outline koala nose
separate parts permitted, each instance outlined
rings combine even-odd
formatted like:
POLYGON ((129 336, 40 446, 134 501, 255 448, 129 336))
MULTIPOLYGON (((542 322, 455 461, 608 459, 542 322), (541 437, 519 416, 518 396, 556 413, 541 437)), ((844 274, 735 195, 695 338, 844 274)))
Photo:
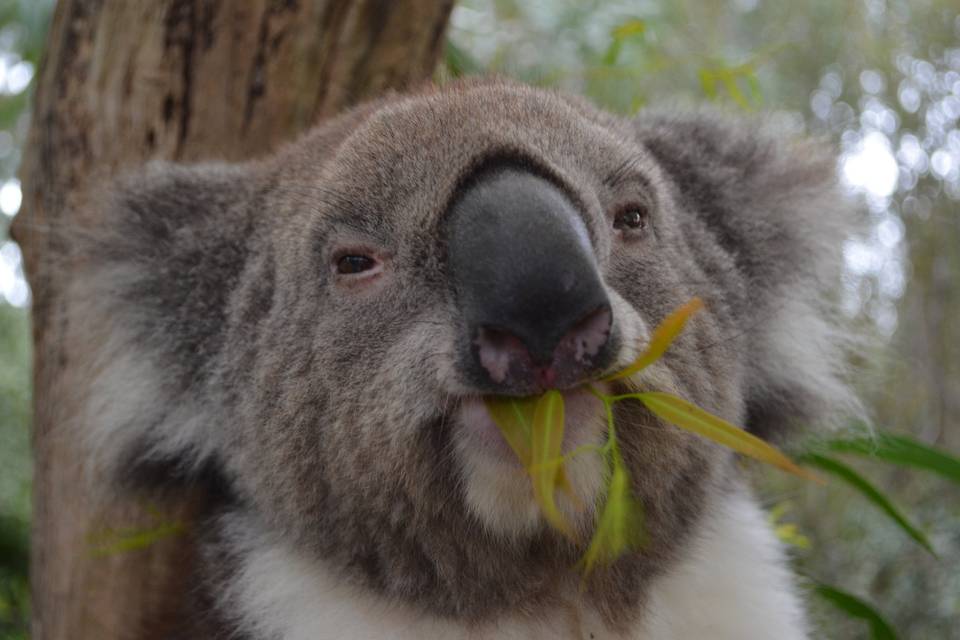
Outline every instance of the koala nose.
POLYGON ((605 367, 611 357, 609 345, 613 316, 601 279, 587 228, 572 201, 551 181, 521 169, 501 168, 476 176, 451 208, 447 232, 448 257, 452 283, 465 324, 464 358, 475 382, 485 391, 518 395, 574 386, 596 371, 605 367))

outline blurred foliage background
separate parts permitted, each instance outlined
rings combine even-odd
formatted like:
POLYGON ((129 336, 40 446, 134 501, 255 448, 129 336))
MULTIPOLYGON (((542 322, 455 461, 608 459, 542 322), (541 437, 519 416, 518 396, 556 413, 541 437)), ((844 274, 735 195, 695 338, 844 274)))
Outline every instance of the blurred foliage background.
POLYGON ((27 571, 28 561, 30 498, 30 459, 29 436, 30 412, 30 339, 28 318, 29 290, 24 280, 19 247, 7 238, 9 223, 20 207, 21 193, 16 174, 29 123, 30 88, 43 48, 53 0, 0 0, 0 638, 7 640, 26 638, 29 613, 27 571))
MULTIPOLYGON (((861 199, 870 219, 865 232, 845 245, 844 310, 867 338, 857 363, 857 383, 878 427, 954 452, 960 451, 960 55, 960 11, 955 0, 671 0, 459 0, 453 15, 445 64, 438 77, 494 72, 586 95, 604 107, 627 115, 649 104, 713 101, 744 112, 772 111, 787 135, 809 133, 833 138, 841 154, 838 169, 852 196, 861 199)), ((937 555, 930 554, 845 485, 808 486, 771 473, 761 476, 762 495, 773 511, 782 534, 796 545, 796 566, 804 576, 855 594, 881 611, 902 638, 960 639, 960 491, 938 477, 875 461, 849 460, 850 465, 871 479, 927 535, 937 555)), ((25 638, 28 607, 26 573, 29 513, 29 298, 17 246, 7 239, 7 227, 20 206, 20 188, 15 176, 27 127, 30 86, 42 49, 53 0, 0 0, 0 638, 25 638)), ((814 599, 814 614, 826 639, 868 637, 867 626, 814 599)))

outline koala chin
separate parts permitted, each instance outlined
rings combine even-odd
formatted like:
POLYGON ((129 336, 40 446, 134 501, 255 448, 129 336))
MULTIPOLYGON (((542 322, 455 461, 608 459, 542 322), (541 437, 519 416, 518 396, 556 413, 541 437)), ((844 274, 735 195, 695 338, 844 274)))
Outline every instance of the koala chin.
MULTIPOLYGON (((785 135, 766 119, 746 120, 710 110, 650 110, 629 118, 607 114, 576 98, 501 80, 472 80, 370 102, 322 125, 270 156, 245 164, 150 165, 113 185, 97 222, 85 231, 72 297, 73 326, 90 346, 86 413, 81 422, 98 491, 172 491, 208 482, 217 503, 199 530, 202 558, 179 637, 248 639, 612 638, 640 640, 808 638, 805 616, 786 558, 731 451, 656 419, 638 404, 617 403, 618 438, 644 517, 643 545, 583 580, 574 566, 585 550, 548 527, 534 503, 528 481, 485 410, 483 397, 563 391, 569 413, 565 451, 605 438, 603 407, 582 388, 635 359, 657 322, 696 295, 707 305, 640 383, 673 392, 766 438, 782 438, 798 426, 824 424, 857 408, 842 371, 848 339, 830 304, 841 272, 841 248, 856 219, 835 183, 835 156, 822 144, 785 135)), ((574 459, 568 474, 585 508, 569 511, 588 540, 605 481, 602 461, 587 453, 574 459)))

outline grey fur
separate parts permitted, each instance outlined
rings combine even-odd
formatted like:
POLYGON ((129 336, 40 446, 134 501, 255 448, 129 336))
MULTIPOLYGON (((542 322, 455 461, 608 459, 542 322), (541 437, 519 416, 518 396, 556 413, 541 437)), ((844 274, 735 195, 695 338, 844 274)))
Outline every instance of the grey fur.
MULTIPOLYGON (((489 535, 464 503, 460 465, 453 444, 453 410, 470 389, 456 377, 457 318, 447 281, 442 217, 464 179, 477 167, 498 157, 533 166, 563 187, 583 212, 606 283, 650 326, 696 294, 708 304, 662 361, 661 376, 691 401, 767 436, 779 435, 790 423, 820 421, 855 405, 842 380, 843 334, 829 312, 829 296, 840 270, 840 244, 852 219, 835 185, 834 155, 818 143, 782 139, 778 131, 714 112, 644 113, 630 120, 603 113, 580 100, 495 79, 456 84, 366 105, 326 124, 272 156, 248 165, 152 166, 121 184, 101 228, 93 229, 77 299, 85 300, 80 319, 97 349, 87 430, 99 466, 115 477, 163 485, 210 470, 231 490, 229 509, 321 560, 346 580, 435 615, 479 622, 519 608, 533 616, 579 578, 570 569, 583 550, 544 529, 520 538, 489 535), (365 247, 383 256, 387 269, 375 285, 359 290, 339 285, 330 264, 334 251, 341 247, 365 247), (613 210, 638 199, 650 205, 652 228, 644 237, 617 239, 611 231, 613 210)), ((586 596, 615 628, 641 614, 646 585, 679 557, 711 498, 738 481, 729 452, 657 421, 636 406, 621 405, 618 417, 623 448, 646 518, 646 545, 592 578, 586 596)))

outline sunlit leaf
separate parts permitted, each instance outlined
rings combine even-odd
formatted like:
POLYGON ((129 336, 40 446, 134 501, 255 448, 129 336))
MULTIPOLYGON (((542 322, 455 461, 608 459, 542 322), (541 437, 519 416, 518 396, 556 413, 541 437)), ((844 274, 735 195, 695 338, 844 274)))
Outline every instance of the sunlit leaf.
POLYGON ((678 397, 663 392, 646 392, 620 397, 633 397, 644 403, 650 411, 670 423, 698 434, 745 455, 773 465, 783 470, 808 479, 817 479, 814 475, 798 466, 779 450, 761 439, 726 421, 678 397))
POLYGON ((641 35, 646 31, 646 21, 639 19, 631 19, 615 27, 611 32, 611 42, 602 59, 602 64, 606 66, 613 66, 617 62, 624 40, 641 35))
POLYGON ((936 473, 953 482, 960 483, 960 459, 942 450, 927 445, 905 436, 880 432, 872 437, 862 437, 832 440, 823 443, 826 448, 835 452, 855 454, 881 459, 895 464, 923 469, 936 473))
POLYGON ((608 47, 601 60, 602 64, 606 66, 612 66, 616 64, 622 49, 622 39, 613 39, 608 47))
POLYGON ((808 549, 811 545, 809 538, 801 533, 797 525, 792 523, 778 524, 774 528, 774 533, 778 539, 785 543, 801 549, 808 549))
MULTIPOLYGON (((562 449, 565 417, 563 395, 556 389, 532 398, 487 398, 485 402, 492 418, 530 476, 535 499, 549 524, 573 539, 572 529, 556 503, 556 490, 565 491, 575 502, 576 496, 568 480, 564 466, 566 459, 585 451, 598 451, 607 457, 609 476, 605 500, 596 522, 596 529, 581 564, 586 575, 600 563, 609 563, 638 542, 642 534, 642 505, 631 496, 629 476, 619 452, 612 410, 613 403, 628 399, 639 399, 654 413, 667 421, 711 439, 736 451, 769 463, 792 473, 809 478, 815 477, 796 465, 785 455, 762 440, 686 401, 666 393, 650 392, 609 396, 589 385, 588 390, 604 402, 608 423, 608 440, 603 447, 582 447, 564 457, 562 449)), ((690 317, 703 307, 702 300, 694 298, 670 314, 655 328, 645 351, 628 367, 603 379, 609 381, 627 378, 648 366, 662 356, 684 328, 690 317)), ((788 525, 780 529, 780 534, 801 546, 806 539, 788 525)))
POLYGON ((108 530, 98 534, 91 550, 92 555, 97 556, 113 555, 147 548, 164 539, 184 534, 187 526, 179 522, 160 523, 155 527, 120 530, 108 530))
POLYGON ((602 381, 612 381, 629 377, 647 367, 661 357, 684 328, 690 317, 705 306, 699 298, 692 299, 667 316, 652 332, 649 344, 645 350, 631 365, 620 371, 605 377, 602 381))
POLYGON ((509 445, 526 469, 531 465, 531 437, 534 413, 538 398, 534 397, 519 398, 503 397, 487 397, 485 401, 485 405, 493 420, 509 445))
POLYGON ((698 74, 702 90, 707 98, 714 101, 717 97, 717 91, 716 87, 717 83, 717 77, 713 72, 707 69, 701 69, 698 74))
POLYGON ((557 506, 555 499, 555 490, 559 484, 562 465, 562 449, 564 429, 564 403, 562 394, 555 390, 550 390, 539 397, 536 404, 533 419, 531 446, 531 464, 529 469, 532 481, 535 498, 548 522, 558 530, 572 537, 572 530, 557 506))
POLYGON ((737 105, 746 110, 752 109, 752 106, 741 90, 738 84, 739 73, 736 70, 724 69, 719 74, 719 78, 728 93, 737 105))
POLYGON ((897 640, 897 635, 890 624, 870 605, 858 597, 838 589, 823 584, 819 584, 814 587, 814 593, 848 615, 869 622, 872 640, 897 640))
POLYGON ((775 535, 783 542, 802 549, 808 549, 811 545, 809 538, 801 533, 797 525, 793 523, 789 523, 781 522, 782 518, 790 509, 792 505, 789 501, 782 501, 774 506, 769 512, 768 517, 770 524, 773 525, 775 535))
POLYGON ((905 533, 932 554, 936 555, 931 544, 925 534, 909 522, 896 506, 878 489, 854 469, 839 461, 823 455, 814 453, 809 453, 802 456, 800 460, 805 463, 819 468, 842 480, 861 494, 893 520, 905 533))
POLYGON ((613 29, 612 34, 613 38, 622 40, 634 36, 643 34, 646 30, 647 25, 645 20, 635 18, 627 21, 619 25, 613 29))
POLYGON ((643 516, 642 506, 631 494, 629 477, 622 459, 617 451, 611 457, 611 472, 606 497, 598 519, 595 532, 581 563, 584 575, 588 575, 598 565, 609 565, 626 551, 638 547, 642 541, 642 524, 643 516))

